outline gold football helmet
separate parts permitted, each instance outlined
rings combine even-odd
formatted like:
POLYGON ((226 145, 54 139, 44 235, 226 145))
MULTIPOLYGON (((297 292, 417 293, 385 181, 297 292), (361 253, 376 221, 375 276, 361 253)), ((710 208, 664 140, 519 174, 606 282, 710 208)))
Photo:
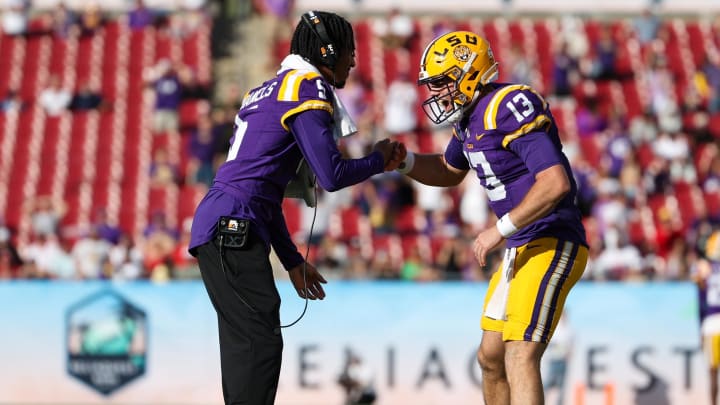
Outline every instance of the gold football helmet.
POLYGON ((455 31, 443 35, 437 38, 427 46, 422 56, 418 84, 427 85, 432 95, 422 105, 424 111, 431 121, 437 124, 444 122, 452 117, 451 122, 457 122, 462 116, 462 112, 474 103, 481 87, 497 79, 498 73, 497 65, 488 42, 478 35, 467 31, 455 31))

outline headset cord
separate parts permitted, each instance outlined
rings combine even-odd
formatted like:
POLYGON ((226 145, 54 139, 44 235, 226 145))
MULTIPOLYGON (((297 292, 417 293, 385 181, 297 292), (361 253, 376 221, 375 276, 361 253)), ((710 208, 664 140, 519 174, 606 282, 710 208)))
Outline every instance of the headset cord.
POLYGON ((220 262, 222 271, 227 282, 230 286, 233 292, 236 296, 251 312, 256 313, 258 312, 237 290, 234 285, 229 279, 225 268, 224 261, 223 247, 224 241, 224 235, 220 235, 219 240, 219 246, 220 262))
MULTIPOLYGON (((317 213, 317 188, 313 186, 315 200, 316 202, 314 207, 312 220, 306 246, 306 250, 303 265, 303 275, 304 305, 303 311, 301 313, 292 323, 285 325, 280 325, 279 328, 285 328, 290 327, 298 323, 303 318, 306 313, 308 306, 307 271, 307 261, 309 256, 310 244, 311 240, 317 213)), ((241 295, 230 281, 227 274, 224 263, 223 244, 224 235, 220 235, 219 239, 219 249, 221 269, 227 282, 230 286, 235 296, 253 313, 259 312, 241 295)), ((272 326, 273 329, 279 332, 275 326, 272 326)), ((312 184, 316 184, 314 180, 312 184)))
MULTIPOLYGON (((316 220, 317 208, 317 187, 313 186, 315 205, 313 208, 313 215, 309 232, 306 246, 305 259, 303 263, 303 277, 304 303, 304 307, 302 313, 292 323, 285 325, 280 325, 280 328, 285 328, 290 327, 294 325, 300 321, 304 316, 306 312, 308 307, 308 303, 307 274, 307 262, 309 255, 310 246, 314 225, 316 220)), ((313 179, 313 185, 315 185, 315 176, 313 179)))

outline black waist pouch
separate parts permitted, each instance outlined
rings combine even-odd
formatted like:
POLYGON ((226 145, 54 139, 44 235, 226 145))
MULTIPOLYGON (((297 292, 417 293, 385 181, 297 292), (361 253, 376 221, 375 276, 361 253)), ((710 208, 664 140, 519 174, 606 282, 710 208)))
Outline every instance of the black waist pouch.
POLYGON ((243 248, 247 245, 250 225, 250 221, 246 219, 241 219, 224 216, 221 216, 218 222, 218 239, 221 245, 226 248, 243 248))

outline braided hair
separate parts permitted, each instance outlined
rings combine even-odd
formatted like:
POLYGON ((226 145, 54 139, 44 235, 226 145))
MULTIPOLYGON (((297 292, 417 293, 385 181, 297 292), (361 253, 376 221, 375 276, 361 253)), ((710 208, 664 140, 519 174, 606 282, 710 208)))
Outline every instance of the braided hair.
MULTIPOLYGON (((346 53, 350 53, 355 50, 354 35, 352 25, 344 18, 334 13, 321 11, 315 11, 315 15, 320 18, 326 30, 331 43, 335 46, 336 57, 346 53)), ((295 29, 291 42, 290 53, 299 55, 311 63, 316 66, 326 64, 321 54, 320 48, 326 45, 320 39, 309 25, 300 20, 295 29)))

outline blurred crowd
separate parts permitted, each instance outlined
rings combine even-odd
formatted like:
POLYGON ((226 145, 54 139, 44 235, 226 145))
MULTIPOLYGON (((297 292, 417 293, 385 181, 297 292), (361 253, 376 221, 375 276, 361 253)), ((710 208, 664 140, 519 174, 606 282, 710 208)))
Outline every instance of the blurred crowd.
MULTIPOLYGON (((590 243, 590 261, 584 277, 588 280, 687 280, 708 236, 720 227, 720 55, 720 20, 703 21, 708 28, 704 59, 679 61, 670 46, 679 40, 677 27, 650 10, 640 15, 595 21, 567 15, 554 18, 557 35, 545 61, 521 43, 492 44, 500 62, 501 80, 531 84, 542 92, 552 107, 579 186, 578 200, 590 243), (638 89, 637 101, 631 100, 630 88, 638 89)), ((357 186, 329 194, 319 189, 317 212, 296 200, 285 200, 286 218, 296 243, 329 277, 353 279, 448 280, 486 280, 501 260, 497 251, 484 269, 477 265, 470 249, 476 233, 495 222, 484 192, 470 174, 461 186, 449 189, 424 186, 391 171, 357 186)), ((194 260, 186 251, 191 219, 180 218, 177 226, 169 226, 164 212, 153 212, 145 231, 136 236, 109 222, 102 208, 95 211, 92 223, 71 239, 61 237, 64 202, 39 196, 30 211, 33 238, 19 247, 11 229, 0 225, 0 278, 119 279, 148 278, 158 280, 200 277, 194 260)), ((337 92, 360 128, 359 134, 340 140, 340 147, 350 158, 364 155, 376 139, 387 136, 404 140, 413 151, 443 150, 451 135, 448 127, 428 124, 419 108, 426 92, 415 84, 414 56, 429 33, 430 37, 467 26, 467 20, 439 17, 421 20, 394 8, 387 15, 358 18, 382 52, 400 61, 395 73, 379 84, 361 55, 346 87, 337 92)), ((160 132, 178 132, 178 101, 183 89, 202 101, 194 127, 180 132, 189 157, 181 166, 162 149, 156 150, 149 174, 153 187, 183 183, 204 192, 224 157, 232 131, 232 120, 242 93, 238 88, 223 89, 223 97, 213 99, 184 75, 182 66, 163 60, 147 74, 148 86, 158 94, 153 129, 160 132)), ((290 30, 284 29, 294 3, 254 1, 256 17, 274 21, 270 45, 286 50, 290 30)), ((140 12, 127 23, 141 25, 154 20, 140 12)), ((72 105, 72 94, 47 98, 72 105)), ((3 16, 3 30, 15 26, 3 16)))

